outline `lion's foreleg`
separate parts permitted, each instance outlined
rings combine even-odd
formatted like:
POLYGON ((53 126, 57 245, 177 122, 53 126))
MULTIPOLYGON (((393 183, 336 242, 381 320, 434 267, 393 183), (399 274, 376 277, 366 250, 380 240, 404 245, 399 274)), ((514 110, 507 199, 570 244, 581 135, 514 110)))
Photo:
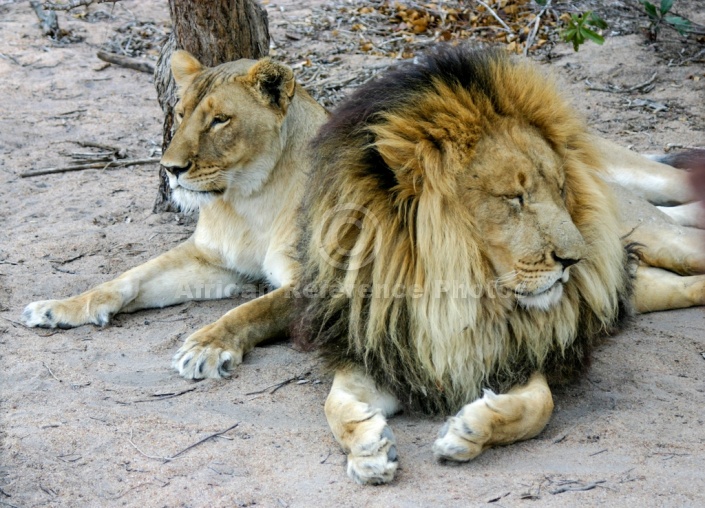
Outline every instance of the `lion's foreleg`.
POLYGON ((212 299, 225 297, 242 282, 241 276, 234 272, 209 264, 190 240, 163 254, 115 278, 75 297, 62 300, 37 301, 27 306, 22 316, 28 326, 53 327, 72 327, 90 323, 101 325, 107 324, 111 316, 119 312, 129 312, 146 308, 162 307, 196 299, 212 299), (221 295, 217 294, 216 288, 222 288, 221 295))
POLYGON ((535 372, 526 385, 515 387, 505 394, 498 395, 490 391, 486 391, 483 397, 463 407, 460 412, 445 423, 441 430, 433 448, 435 456, 440 459, 456 461, 467 461, 474 458, 487 448, 497 445, 504 445, 534 437, 542 431, 549 420, 553 410, 552 396, 544 375, 535 372))
POLYGON ((394 435, 387 423, 386 417, 390 416, 399 410, 399 404, 396 398, 387 392, 380 390, 372 379, 356 368, 336 371, 331 390, 325 404, 325 414, 335 438, 348 456, 347 469, 348 475, 359 484, 377 484, 388 483, 393 479, 397 466, 397 455, 394 435))
POLYGON ((641 266, 637 269, 634 299, 637 312, 643 313, 705 305, 705 275, 687 276, 681 276, 662 269, 645 266, 641 266))
POLYGON ((296 310, 290 285, 277 289, 265 295, 245 303, 228 312, 217 321, 200 329, 190 336, 174 357, 172 366, 184 377, 194 379, 227 377, 234 366, 241 363, 244 355, 262 341, 284 335, 288 331, 296 310))

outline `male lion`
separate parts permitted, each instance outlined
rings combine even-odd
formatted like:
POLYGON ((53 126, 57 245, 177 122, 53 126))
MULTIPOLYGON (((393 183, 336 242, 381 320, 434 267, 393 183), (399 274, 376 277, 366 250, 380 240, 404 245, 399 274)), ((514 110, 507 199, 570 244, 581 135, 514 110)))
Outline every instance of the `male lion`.
POLYGON ((261 341, 285 331, 290 321, 291 305, 278 297, 297 281, 299 269, 294 253, 297 235, 296 214, 310 162, 308 143, 327 116, 325 109, 315 102, 295 81, 291 69, 267 59, 259 61, 241 60, 207 69, 185 51, 176 51, 172 57, 172 70, 179 90, 180 100, 176 107, 178 129, 161 162, 167 168, 174 199, 184 209, 200 209, 197 227, 190 239, 166 253, 78 296, 69 299, 34 302, 25 309, 23 317, 28 326, 73 327, 88 323, 105 325, 114 313, 176 304, 190 299, 205 298, 198 289, 217 286, 235 288, 249 280, 264 280, 277 290, 238 307, 190 336, 174 358, 174 366, 187 378, 219 377, 227 375, 234 365, 240 363, 244 354, 261 341))
MULTIPOLYGON (((442 428, 432 450, 438 459, 467 462, 489 447, 535 437, 547 423, 554 407, 549 385, 569 379, 586 368, 592 344, 600 336, 615 331, 634 305, 639 312, 705 304, 705 276, 683 277, 652 266, 659 266, 683 273, 702 272, 705 265, 695 234, 679 236, 687 230, 660 218, 650 204, 644 223, 625 239, 615 199, 604 179, 615 175, 656 202, 681 202, 693 199, 684 175, 591 136, 570 105, 559 96, 553 84, 527 63, 509 59, 503 52, 446 47, 437 50, 417 65, 407 65, 357 90, 333 115, 314 140, 314 165, 303 202, 301 258, 305 260, 301 284, 310 297, 303 313, 302 340, 318 347, 335 376, 324 410, 334 435, 348 455, 348 474, 359 483, 389 483, 397 467, 396 441, 385 419, 403 407, 430 413, 454 414, 442 428)), ((694 219, 693 208, 670 210, 694 219)))

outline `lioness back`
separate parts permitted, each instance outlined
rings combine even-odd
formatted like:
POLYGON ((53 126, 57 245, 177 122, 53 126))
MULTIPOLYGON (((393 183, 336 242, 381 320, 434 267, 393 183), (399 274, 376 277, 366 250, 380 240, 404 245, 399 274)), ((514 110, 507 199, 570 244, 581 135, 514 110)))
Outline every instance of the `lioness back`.
POLYGON ((532 66, 511 59, 501 52, 444 47, 418 65, 408 65, 366 85, 343 103, 316 137, 312 174, 304 201, 300 255, 305 261, 302 285, 310 290, 304 314, 305 338, 319 347, 333 370, 357 365, 409 407, 429 412, 449 412, 478 397, 483 387, 503 392, 539 371, 555 382, 585 369, 592 343, 598 335, 615 328, 629 312, 631 256, 621 243, 611 196, 600 176, 599 156, 592 150, 584 125, 547 79, 532 66))

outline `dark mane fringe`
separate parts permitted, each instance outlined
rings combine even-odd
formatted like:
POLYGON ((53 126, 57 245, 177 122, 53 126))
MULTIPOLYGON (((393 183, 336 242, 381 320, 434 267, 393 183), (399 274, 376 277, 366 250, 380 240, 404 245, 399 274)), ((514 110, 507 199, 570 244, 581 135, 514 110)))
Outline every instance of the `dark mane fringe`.
POLYGON ((412 98, 420 95, 432 88, 435 79, 451 86, 459 86, 468 90, 478 91, 490 99, 496 110, 500 109, 491 73, 491 64, 508 60, 506 51, 498 49, 478 49, 470 50, 466 47, 458 48, 445 43, 423 56, 418 64, 406 62, 392 68, 381 77, 374 79, 355 91, 334 110, 327 123, 322 126, 317 136, 312 141, 312 148, 315 154, 325 151, 324 146, 336 139, 344 140, 364 152, 365 166, 377 181, 380 189, 388 190, 398 183, 394 175, 372 145, 373 139, 367 128, 381 121, 382 114, 403 109, 413 102, 412 98))

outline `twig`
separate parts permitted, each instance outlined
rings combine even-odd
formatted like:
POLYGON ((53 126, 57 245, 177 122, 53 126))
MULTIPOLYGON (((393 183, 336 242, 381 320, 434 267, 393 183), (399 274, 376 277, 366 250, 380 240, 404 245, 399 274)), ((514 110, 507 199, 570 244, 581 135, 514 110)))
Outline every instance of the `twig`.
POLYGON ((18 176, 22 178, 27 178, 37 176, 83 170, 88 169, 106 169, 112 167, 120 167, 158 163, 160 159, 158 158, 148 158, 146 159, 134 159, 104 162, 82 164, 70 166, 50 168, 22 173, 18 176))
POLYGON ((481 0, 477 0, 477 2, 486 8, 489 12, 502 26, 507 32, 512 33, 514 32, 511 29, 499 16, 488 4, 481 0))
POLYGON ((14 325, 29 329, 31 328, 20 322, 15 321, 10 319, 3 316, 0 316, 0 318, 14 325))
POLYGON ((239 424, 239 422, 226 429, 222 431, 212 434, 189 446, 172 456, 169 460, 172 460, 183 454, 187 451, 213 438, 218 437, 237 427, 239 424))
POLYGON ((77 140, 73 141, 70 141, 84 147, 96 148, 108 151, 114 153, 119 158, 124 158, 119 156, 121 153, 125 153, 125 149, 116 147, 109 145, 104 144, 90 141, 84 141, 77 140))
POLYGON ((601 480, 593 482, 583 485, 579 485, 575 486, 571 485, 565 485, 561 486, 554 490, 550 491, 551 494, 557 494, 565 492, 578 491, 584 491, 591 490, 603 483, 605 483, 605 480, 601 480))
POLYGON ((539 27, 541 18, 546 11, 551 7, 552 0, 548 0, 544 6, 539 13, 536 18, 534 26, 525 44, 524 51, 524 56, 528 55, 529 48, 533 45, 533 42, 537 34, 539 27))
POLYGON ((686 63, 694 61, 698 61, 699 57, 705 56, 705 48, 704 48, 694 55, 686 58, 684 58, 677 62, 675 65, 682 65, 686 63))
POLYGON ((102 4, 100 3, 115 3, 121 0, 70 0, 66 3, 44 2, 43 7, 50 10, 55 11, 68 11, 78 7, 91 5, 94 3, 102 4))
POLYGON ((633 86, 626 89, 622 89, 621 87, 612 85, 604 86, 594 86, 587 78, 585 81, 588 90, 592 90, 613 93, 628 93, 636 91, 642 91, 649 86, 653 84, 657 76, 656 71, 647 81, 633 86))
POLYGON ((175 459, 195 447, 211 439, 222 436, 224 434, 237 427, 239 422, 224 430, 210 435, 192 444, 170 457, 162 457, 150 455, 141 450, 133 441, 132 436, 133 432, 131 428, 129 440, 128 441, 139 453, 148 458, 159 460, 165 462, 165 463, 175 459))
POLYGON ((56 376, 46 363, 42 361, 42 364, 47 370, 52 377, 59 382, 62 383, 63 381, 56 376))
POLYGON ((128 439, 128 441, 139 453, 148 458, 164 461, 162 462, 168 462, 172 459, 168 457, 161 457, 150 455, 141 450, 132 440, 132 438, 133 432, 131 428, 130 432, 130 436, 128 439))
POLYGON ((269 391, 270 395, 274 393, 283 387, 295 381, 299 380, 304 379, 306 375, 310 374, 310 372, 306 372, 306 373, 287 379, 283 381, 267 387, 261 390, 256 391, 244 394, 246 395, 244 396, 259 395, 269 391))
POLYGON ((14 56, 3 53, 0 53, 0 57, 3 58, 7 59, 11 61, 17 65, 20 65, 21 67, 21 64, 14 56))
POLYGON ((96 54, 98 58, 106 62, 146 73, 154 74, 155 69, 152 63, 121 55, 100 51, 96 54))
POLYGON ((132 401, 135 403, 150 402, 161 400, 164 400, 177 397, 184 394, 189 393, 196 390, 198 388, 194 387, 193 388, 187 389, 180 392, 175 393, 161 394, 153 394, 151 399, 144 399, 132 401))
POLYGON ((59 35, 60 30, 56 13, 51 11, 45 11, 39 1, 32 0, 34 1, 30 1, 30 6, 32 7, 40 21, 40 28, 45 36, 55 37, 59 35))
POLYGON ((595 456, 608 451, 608 449, 602 449, 602 450, 595 452, 591 454, 588 455, 590 456, 595 456))
POLYGON ((507 492, 493 497, 487 500, 486 503, 494 503, 511 494, 511 492, 507 492))

